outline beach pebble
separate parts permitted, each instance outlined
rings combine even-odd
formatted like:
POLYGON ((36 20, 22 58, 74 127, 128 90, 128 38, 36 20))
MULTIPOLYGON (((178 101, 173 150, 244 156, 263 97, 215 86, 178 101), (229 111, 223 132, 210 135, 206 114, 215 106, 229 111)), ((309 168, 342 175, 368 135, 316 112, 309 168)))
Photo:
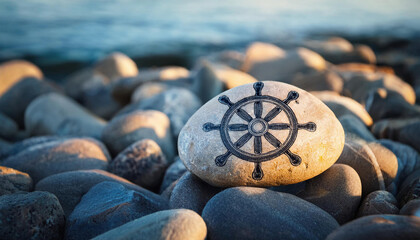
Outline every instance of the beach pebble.
POLYGON ((51 193, 35 191, 37 192, 25 193, 18 193, 6 195, 0 197, 0 235, 2 239, 62 239, 65 222, 64 212, 57 198, 51 193))
POLYGON ((379 165, 374 154, 368 145, 360 143, 353 141, 347 141, 345 145, 341 155, 336 163, 346 164, 352 167, 357 172, 360 177, 362 184, 362 195, 363 197, 374 191, 379 190, 385 190, 385 186, 383 176, 379 165))
POLYGON ((136 63, 130 58, 126 55, 122 53, 118 52, 114 52, 100 60, 96 63, 93 70, 102 74, 112 81, 118 80, 119 78, 136 76, 138 73, 138 69, 136 63))
POLYGON ((64 96, 54 93, 50 93, 38 97, 28 106, 25 112, 25 126, 27 131, 32 135, 53 135, 76 136, 84 136, 93 137, 99 139, 102 131, 105 125, 105 121, 93 115, 81 106, 72 100, 64 96))
POLYGON ((224 50, 224 51, 216 53, 217 54, 210 54, 209 59, 211 60, 209 61, 220 63, 228 66, 234 69, 235 69, 239 70, 243 64, 245 60, 245 54, 241 52, 233 50, 224 50))
POLYGON ((106 169, 110 159, 109 154, 105 151, 101 143, 93 139, 87 138, 68 138, 70 139, 59 140, 35 145, 24 150, 15 155, 9 157, 2 162, 2 166, 10 167, 27 173, 31 176, 35 183, 44 178, 51 175, 63 172, 76 170, 99 169, 106 169))
POLYGON ((19 130, 19 128, 15 121, 10 118, 2 113, 1 111, 0 113, 0 137, 6 139, 10 140, 14 140, 18 134, 19 130))
POLYGON ((174 148, 173 137, 171 131, 170 120, 164 113, 153 110, 148 110, 146 111, 136 111, 115 117, 107 124, 102 133, 102 139, 114 156, 117 155, 130 145, 138 141, 145 139, 150 139, 155 141, 161 148, 167 159, 173 159, 174 155, 174 148))
POLYGON ((362 187, 360 179, 356 171, 350 166, 342 164, 335 164, 323 173, 316 177, 306 181, 305 190, 300 194, 298 196, 309 202, 311 202, 325 211, 335 218, 339 224, 343 224, 353 219, 360 203, 362 191, 362 187))
POLYGON ((350 115, 354 116, 358 118, 367 126, 372 126, 373 122, 371 117, 364 107, 354 100, 350 98, 344 96, 340 96, 326 92, 320 92, 313 94, 318 98, 330 108, 338 118, 346 115, 350 115))
POLYGON ((166 169, 169 165, 158 144, 152 140, 148 139, 144 139, 132 144, 120 153, 119 153, 117 157, 111 161, 108 167, 109 171, 134 183, 148 189, 157 189, 160 185, 166 169))
POLYGON ((213 68, 209 62, 205 61, 201 61, 196 67, 195 73, 193 79, 193 83, 192 88, 197 95, 204 103, 208 101, 223 91, 225 87, 223 82, 219 79, 214 68, 213 68))
POLYGON ((33 182, 30 176, 26 173, 18 171, 14 169, 1 166, 0 167, 0 196, 8 194, 12 194, 18 192, 28 192, 32 190, 33 186, 33 182))
POLYGON ((335 219, 318 207, 310 203, 292 195, 285 193, 275 192, 267 189, 251 187, 235 187, 223 191, 216 195, 208 202, 203 211, 202 216, 207 225, 208 231, 208 238, 213 240, 224 239, 323 239, 331 232, 339 226, 335 219))
POLYGON ((321 72, 314 72, 306 74, 296 74, 291 82, 291 84, 295 86, 303 89, 307 91, 331 91, 341 93, 343 89, 343 79, 337 74, 331 71, 323 71, 321 72))
POLYGON ((375 136, 379 138, 385 138, 393 140, 409 145, 415 149, 419 152, 420 150, 420 117, 416 118, 396 119, 388 119, 377 122, 372 126, 372 131, 375 136))
POLYGON ((90 188, 101 182, 108 181, 116 182, 128 188, 137 192, 142 192, 148 196, 155 201, 160 201, 161 197, 145 189, 111 173, 100 170, 82 170, 78 171, 72 171, 53 175, 42 180, 36 185, 35 189, 38 191, 47 191, 53 193, 59 200, 67 217, 79 202, 83 195, 88 192, 90 188))
POLYGON ((174 162, 168 167, 165 173, 160 189, 160 193, 161 193, 174 182, 180 178, 187 170, 185 167, 185 166, 181 160, 180 161, 179 157, 176 157, 174 162))
POLYGON ((338 159, 344 144, 344 132, 333 112, 314 96, 300 89, 284 83, 265 81, 241 86, 227 91, 211 100, 198 110, 189 120, 182 130, 178 139, 178 147, 179 155, 188 170, 211 185, 222 187, 247 185, 260 186, 274 186, 297 183, 311 178, 321 173, 330 167, 338 159), (254 104, 251 98, 256 97, 256 92, 263 97, 275 100, 254 104), (230 134, 221 136, 224 131, 219 131, 222 119, 227 119, 223 127, 230 134), (259 161, 263 157, 269 160, 258 164, 251 161, 259 161), (290 141, 292 134, 296 137, 295 141, 290 141), (296 127, 292 130, 288 131, 292 124, 296 127), (288 104, 281 105, 279 101, 284 101, 288 104), (289 150, 284 148, 290 146, 289 150), (286 109, 280 112, 281 108, 286 109))
POLYGON ((193 210, 199 214, 201 214, 202 211, 207 202, 216 194, 222 190, 221 188, 217 188, 209 185, 201 180, 199 178, 188 172, 179 179, 171 194, 169 204, 172 209, 176 209, 180 208, 193 210))
POLYGON ((412 200, 419 199, 420 199, 420 170, 416 170, 408 176, 407 177, 401 185, 400 190, 397 196, 397 199, 400 207, 402 207, 408 202, 412 200))
POLYGON ((24 78, 17 82, 6 91, 0 96, 0 111, 14 120, 17 124, 23 128, 24 124, 24 114, 26 109, 31 102, 36 98, 41 95, 49 93, 56 91, 52 85, 46 81, 40 81, 39 79, 31 77, 33 78, 24 78))
POLYGON ((43 74, 41 70, 36 66, 28 61, 22 60, 13 60, 11 61, 5 62, 0 65, 0 96, 4 94, 7 90, 23 78, 31 77, 39 79, 43 79, 43 74))
POLYGON ((154 240, 160 239, 183 240, 203 240, 206 238, 207 230, 206 225, 202 218, 196 213, 190 210, 184 209, 175 209, 173 210, 166 210, 153 213, 130 222, 112 230, 111 230, 92 239, 97 240, 116 240, 137 239, 141 236, 140 238, 154 240))
POLYGON ((352 240, 356 239, 361 240, 369 240, 373 239, 390 240, 410 239, 415 240, 420 236, 420 218, 414 217, 394 215, 373 215, 360 218, 346 224, 337 229, 328 236, 325 240, 352 240))
POLYGON ((393 152, 384 146, 379 143, 373 142, 369 142, 371 143, 367 143, 367 144, 374 154, 379 165, 381 169, 384 180, 385 186, 389 186, 394 180, 397 176, 399 166, 397 157, 396 156, 393 152))
POLYGON ((420 217, 420 199, 414 199, 416 200, 412 200, 405 204, 401 209, 399 213, 401 215, 406 215, 420 217))
POLYGON ((321 71, 326 69, 326 62, 320 55, 306 48, 298 48, 286 51, 272 44, 259 42, 257 42, 250 45, 246 51, 246 55, 245 60, 241 69, 256 78, 259 81, 268 80, 280 81, 288 83, 292 82, 292 78, 296 73, 300 73, 304 74, 316 71, 321 71))
POLYGON ((105 232, 141 217, 168 208, 164 201, 157 202, 146 194, 128 189, 119 183, 106 181, 98 184, 91 188, 82 198, 68 218, 66 224, 65 239, 69 240, 74 239, 90 239, 105 232))
POLYGON ((136 88, 131 96, 131 102, 134 103, 143 101, 149 98, 161 93, 174 87, 170 85, 163 82, 148 82, 143 84, 136 88))
POLYGON ((394 196, 389 192, 380 190, 369 193, 365 198, 361 204, 358 213, 358 217, 369 216, 367 215, 388 214, 398 214, 399 212, 398 203, 394 196))
POLYGON ((183 82, 190 77, 190 73, 185 67, 172 66, 163 67, 146 69, 142 70, 135 76, 128 78, 121 79, 112 85, 112 96, 121 103, 125 104, 130 102, 131 96, 134 90, 138 87, 145 83, 152 82, 163 82, 176 85, 183 82))
POLYGON ((372 142, 377 140, 376 139, 364 123, 357 117, 353 115, 348 114, 339 118, 339 120, 345 132, 346 138, 352 139, 355 140, 360 140, 368 142, 372 142))
POLYGON ((154 110, 159 111, 165 113, 168 117, 170 121, 172 132, 174 136, 178 136, 178 135, 182 128, 191 116, 193 114, 200 108, 202 104, 199 98, 193 93, 187 89, 175 87, 155 95, 143 101, 131 104, 122 110, 118 114, 119 116, 136 111, 141 110, 154 110))

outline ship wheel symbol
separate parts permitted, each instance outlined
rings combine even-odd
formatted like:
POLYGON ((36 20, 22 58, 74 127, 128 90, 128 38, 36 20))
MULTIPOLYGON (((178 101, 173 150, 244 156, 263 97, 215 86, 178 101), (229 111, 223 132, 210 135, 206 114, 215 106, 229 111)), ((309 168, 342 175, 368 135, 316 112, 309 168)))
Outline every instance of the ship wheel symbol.
POLYGON ((261 92, 264 86, 264 82, 256 82, 253 86, 256 95, 247 97, 233 104, 228 97, 224 95, 219 97, 219 102, 229 107, 222 119, 220 124, 215 124, 208 122, 203 125, 203 130, 207 132, 215 130, 219 130, 223 144, 227 149, 226 153, 215 158, 215 164, 220 167, 224 166, 231 154, 245 161, 254 162, 255 166, 252 176, 254 180, 261 180, 264 175, 261 166, 262 162, 271 160, 283 154, 287 155, 290 161, 293 166, 298 166, 302 161, 300 157, 289 150, 297 138, 298 130, 303 129, 313 132, 316 130, 316 124, 312 122, 302 124, 298 124, 297 118, 292 110, 288 105, 291 101, 298 99, 299 95, 296 91, 290 91, 286 99, 282 100, 268 95, 262 95, 261 92), (284 143, 277 139, 270 131, 277 131, 280 130, 289 130, 288 135, 284 143), (271 123, 270 121, 283 111, 286 115, 289 123, 271 123), (254 137, 254 153, 246 152, 240 148, 254 137), (262 152, 262 136, 276 149, 266 152, 262 152), (231 131, 247 132, 233 143, 229 133, 231 131), (263 102, 275 105, 263 118, 263 102), (241 108, 249 104, 253 104, 255 118, 241 108), (231 119, 236 114, 248 123, 236 123, 230 124, 231 119))

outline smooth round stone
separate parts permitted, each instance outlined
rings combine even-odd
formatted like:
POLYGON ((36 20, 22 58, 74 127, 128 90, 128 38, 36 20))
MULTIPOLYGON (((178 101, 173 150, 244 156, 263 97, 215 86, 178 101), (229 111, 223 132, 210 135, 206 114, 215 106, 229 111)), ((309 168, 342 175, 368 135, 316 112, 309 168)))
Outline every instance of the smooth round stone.
POLYGON ((0 123, 1 121, 0 128, 0 137, 5 139, 12 140, 15 138, 19 131, 19 128, 15 121, 10 118, 2 113, 1 111, 0 113, 0 123))
POLYGON ((175 88, 175 87, 140 102, 131 104, 119 112, 118 115, 121 115, 140 110, 154 110, 162 112, 166 114, 170 120, 172 134, 177 137, 182 128, 191 116, 193 114, 199 109, 202 104, 199 98, 193 93, 187 89, 183 88, 175 88))
POLYGON ((360 203, 362 191, 362 187, 360 179, 356 171, 348 165, 340 164, 335 164, 323 173, 316 177, 306 181, 305 190, 300 194, 298 196, 309 202, 311 202, 325 211, 335 218, 339 224, 343 224, 353 219, 360 203))
POLYGON ((384 146, 379 143, 373 142, 369 143, 367 143, 367 144, 374 154, 379 165, 381 169, 384 180, 385 186, 389 186, 394 180, 397 176, 399 166, 397 157, 396 156, 393 152, 384 146))
POLYGON ((420 199, 420 168, 409 175, 400 186, 400 190, 397 196, 397 200, 398 200, 400 206, 404 206, 407 202, 412 201, 410 200, 420 199))
POLYGON ((0 95, 1 95, 17 82, 24 78, 29 77, 33 77, 39 79, 43 79, 43 73, 38 67, 31 63, 23 60, 13 60, 11 61, 5 62, 0 65, 0 95))
POLYGON ((362 121, 357 117, 353 115, 348 114, 343 116, 339 118, 339 120, 341 124, 344 129, 346 137, 347 138, 355 140, 360 140, 368 142, 372 142, 377 140, 376 139, 370 131, 362 121))
POLYGON ((269 81, 240 86, 230 90, 211 100, 198 110, 190 119, 180 133, 178 141, 178 147, 179 155, 188 170, 208 183, 214 186, 224 187, 245 185, 260 186, 273 186, 297 183, 311 178, 321 173, 330 167, 338 158, 343 148, 344 142, 344 132, 341 125, 331 110, 315 97, 302 90, 287 84, 269 81), (254 102, 250 101, 240 108, 240 115, 235 114, 235 107, 227 105, 241 101, 245 101, 256 94, 253 86, 260 86, 264 85, 261 94, 278 102, 262 102, 262 112, 259 103, 256 114, 261 113, 261 118, 256 118, 254 111, 254 102), (223 128, 231 135, 221 138, 220 124, 225 114, 232 116, 229 122, 225 122, 223 128), (251 161, 261 161, 263 153, 266 160, 259 165, 251 161), (287 114, 283 111, 279 112, 280 108, 289 109, 287 114), (290 141, 292 135, 296 137, 295 141, 290 141), (293 130, 288 130, 293 125, 295 126, 293 130), (287 104, 279 103, 284 100, 287 104), (232 149, 237 152, 231 154, 232 149), (229 151, 224 144, 230 147, 229 151))
POLYGON ((8 194, 12 194, 18 192, 28 192, 32 190, 33 186, 33 182, 30 176, 26 173, 18 171, 14 169, 1 166, 0 167, 0 196, 8 194))
POLYGON ((202 102, 206 102, 213 98, 224 90, 224 85, 222 81, 217 77, 216 72, 213 66, 209 62, 205 61, 200 61, 195 68, 196 68, 193 80, 192 88, 197 95, 201 100, 202 102))
POLYGON ((400 215, 404 215, 415 216, 420 217, 420 199, 414 199, 405 204, 401 209, 399 213, 400 215))
POLYGON ((254 83, 258 81, 255 78, 248 74, 244 72, 237 70, 225 65, 221 64, 212 64, 213 68, 218 79, 223 82, 224 88, 223 90, 231 89, 239 86, 251 83, 254 83))
POLYGON ((180 178, 187 170, 185 167, 185 166, 181 160, 180 161, 179 157, 176 157, 174 162, 168 167, 165 173, 160 189, 160 193, 161 193, 174 182, 180 178))
POLYGON ((136 88, 131 96, 131 102, 133 103, 140 102, 146 100, 146 99, 154 96, 172 88, 173 88, 173 86, 160 82, 148 82, 143 84, 136 88))
POLYGON ((208 231, 208 238, 213 240, 224 239, 324 239, 326 236, 339 226, 335 219, 318 207, 310 203, 292 195, 285 193, 275 192, 267 189, 250 187, 235 187, 223 191, 216 195, 208 202, 203 211, 202 216, 207 225, 208 231))
POLYGON ((373 125, 372 130, 373 134, 379 138, 386 138, 400 142, 409 145, 415 149, 419 152, 420 150, 420 117, 415 118, 403 119, 390 119, 382 120, 377 122, 373 125))
POLYGON ((369 114, 361 104, 350 98, 344 96, 340 96, 326 92, 319 92, 314 94, 318 98, 323 102, 333 111, 335 115, 339 118, 345 115, 352 115, 358 118, 367 126, 371 126, 373 123, 371 116, 369 114))
POLYGON ((239 51, 231 50, 225 50, 223 51, 212 54, 211 54, 206 58, 208 59, 212 62, 214 62, 222 64, 231 67, 231 68, 239 70, 243 64, 243 63, 245 59, 245 54, 239 51))
POLYGON ((331 71, 323 71, 321 72, 316 72, 305 74, 296 74, 292 81, 291 80, 291 84, 295 86, 303 89, 307 91, 331 91, 341 93, 343 89, 343 80, 338 74, 331 71))
POLYGON ((147 139, 154 140, 161 148, 168 160, 174 158, 174 145, 170 127, 170 120, 164 113, 153 110, 148 110, 146 111, 135 111, 131 113, 121 115, 114 118, 110 121, 104 129, 102 135, 102 139, 113 155, 116 155, 132 144, 140 140, 147 139))
POLYGON ((290 82, 296 73, 296 72, 307 73, 315 71, 322 71, 326 69, 326 62, 319 54, 305 48, 298 48, 286 51, 272 44, 257 42, 250 45, 246 51, 246 56, 242 68, 243 71, 251 75, 260 81, 267 80, 272 80, 286 82, 290 82))
POLYGON ((31 102, 36 98, 41 95, 57 91, 52 85, 46 81, 40 81, 39 79, 31 77, 33 78, 24 78, 17 82, 12 86, 5 92, 0 96, 0 111, 10 117, 22 127, 24 126, 24 114, 26 109, 31 102))
POLYGON ((397 240, 401 239, 414 240, 420 236, 420 218, 395 215, 373 215, 360 218, 348 223, 337 229, 328 236, 325 240, 355 240, 353 239, 364 240, 378 239, 385 240, 397 240))
POLYGON ((128 188, 137 192, 142 192, 155 200, 153 201, 160 201, 161 197, 145 189, 111 173, 100 170, 83 170, 79 171, 73 171, 56 174, 43 179, 36 185, 35 189, 38 191, 47 191, 53 193, 59 200, 67 217, 79 202, 83 195, 88 192, 90 188, 101 182, 108 181, 116 182, 128 188))
POLYGON ((168 162, 162 152, 158 144, 152 140, 148 139, 145 139, 134 143, 121 152, 115 159, 111 161, 108 167, 109 171, 132 182, 148 189, 155 189, 159 187, 166 169, 168 166, 168 162))
POLYGON ((399 212, 398 203, 394 196, 389 192, 381 190, 373 192, 366 196, 361 205, 358 212, 358 217, 369 216, 367 215, 388 214, 398 214, 399 212))
POLYGON ((2 239, 62 239, 65 222, 64 212, 57 198, 51 193, 35 191, 37 192, 25 193, 18 193, 6 195, 0 197, 0 235, 2 239))
POLYGON ((167 205, 165 201, 155 201, 146 194, 127 189, 119 183, 106 181, 98 184, 93 187, 84 195, 79 203, 67 219, 66 224, 65 239, 71 240, 74 239, 90 239, 105 232, 120 226, 126 223, 146 215, 162 210, 167 209, 167 205))
POLYGON ((84 136, 93 137, 99 139, 102 131, 105 125, 105 121, 93 115, 77 103, 67 97, 54 93, 50 93, 38 97, 30 103, 25 112, 25 126, 28 132, 32 135, 53 135, 76 136, 84 136))
POLYGON ((19 153, 6 159, 2 163, 3 166, 10 167, 27 173, 31 176, 35 183, 44 178, 54 174, 69 171, 95 169, 106 169, 110 159, 109 154, 105 151, 101 143, 93 139, 87 138, 68 138, 70 139, 59 140, 35 145, 26 149, 19 153))
POLYGON ((94 238, 94 240, 117 240, 138 239, 140 235, 141 238, 153 240, 161 239, 182 240, 203 240, 206 238, 207 230, 206 225, 202 218, 196 213, 190 210, 184 209, 176 209, 170 210, 160 211, 137 219, 105 233, 94 238))
POLYGON ((98 72, 102 74, 112 81, 118 80, 119 78, 136 76, 138 73, 138 69, 136 63, 130 58, 126 55, 119 52, 115 52, 102 59, 97 62, 94 67, 94 71, 98 72))
POLYGON ((179 180, 175 186, 171 194, 169 204, 172 209, 176 209, 180 208, 193 210, 199 214, 201 214, 202 211, 207 202, 216 194, 220 192, 222 189, 211 186, 204 182, 200 179, 189 172, 186 172, 179 180))
POLYGON ((190 73, 185 67, 170 66, 165 67, 146 69, 139 72, 136 76, 128 78, 121 79, 114 84, 113 85, 112 96, 117 100, 122 103, 127 103, 130 101, 133 91, 138 87, 145 83, 152 82, 157 82, 176 83, 190 77, 190 73))
POLYGON ((360 177, 362 184, 362 195, 363 197, 374 191, 379 190, 385 190, 385 186, 383 176, 379 165, 374 154, 370 148, 366 144, 358 143, 354 141, 347 141, 345 145, 341 155, 338 160, 337 163, 345 164, 351 166, 357 172, 360 177))

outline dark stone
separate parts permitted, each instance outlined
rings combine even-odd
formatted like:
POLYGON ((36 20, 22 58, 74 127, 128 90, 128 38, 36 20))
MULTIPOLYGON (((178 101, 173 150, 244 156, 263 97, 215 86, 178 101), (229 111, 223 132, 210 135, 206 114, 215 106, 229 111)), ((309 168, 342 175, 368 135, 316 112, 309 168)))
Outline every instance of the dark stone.
POLYGON ((358 217, 369 216, 367 215, 386 214, 398 214, 399 210, 397 201, 393 195, 387 191, 379 190, 380 191, 375 191, 366 196, 361 205, 358 212, 358 217))
POLYGON ((233 187, 225 190, 214 196, 206 205, 203 211, 202 216, 207 225, 208 231, 208 238, 213 240, 224 239, 324 239, 326 236, 339 226, 335 219, 321 209, 314 205, 290 194, 275 192, 267 189, 251 187, 233 187))
POLYGON ((0 166, 0 196, 2 195, 11 194, 19 192, 28 192, 32 190, 33 188, 33 182, 31 178, 28 174, 18 171, 14 169, 0 166))
POLYGON ((210 185, 201 180, 189 172, 183 175, 175 186, 171 194, 169 203, 171 208, 175 209, 179 208, 183 208, 192 210, 200 214, 208 201, 216 194, 220 192, 223 188, 217 188, 210 185))
POLYGON ((131 190, 118 183, 106 181, 98 184, 93 187, 84 195, 79 203, 75 208, 68 218, 66 226, 65 239, 90 239, 105 232, 141 217, 168 208, 164 201, 156 201, 147 194, 131 190))
POLYGON ((395 215, 373 215, 360 218, 346 224, 337 229, 328 236, 325 240, 355 240, 353 239, 364 240, 378 239, 385 240, 398 240, 402 239, 407 240, 417 240, 420 235, 420 218, 395 215))
POLYGON ((171 164, 166 171, 160 188, 160 193, 161 193, 171 185, 172 183, 181 178, 181 177, 187 170, 185 166, 181 160, 180 161, 179 157, 176 157, 174 163, 171 164))
POLYGON ((375 141, 376 141, 376 139, 365 125, 360 119, 355 116, 351 115, 346 115, 341 117, 340 116, 339 120, 345 132, 346 138, 352 138, 361 139, 368 142, 375 141))
POLYGON ((6 195, 0 197, 0 239, 62 239, 65 222, 64 212, 58 200, 53 194, 45 192, 33 192, 29 193, 18 193, 6 195))
POLYGON ((415 216, 420 217, 420 199, 414 199, 405 204, 401 209, 399 213, 400 215, 404 215, 415 216))
POLYGON ((415 171, 408 176, 407 177, 401 185, 400 190, 397 196, 397 199, 400 207, 404 206, 407 202, 412 201, 410 200, 420 199, 420 169, 415 171))

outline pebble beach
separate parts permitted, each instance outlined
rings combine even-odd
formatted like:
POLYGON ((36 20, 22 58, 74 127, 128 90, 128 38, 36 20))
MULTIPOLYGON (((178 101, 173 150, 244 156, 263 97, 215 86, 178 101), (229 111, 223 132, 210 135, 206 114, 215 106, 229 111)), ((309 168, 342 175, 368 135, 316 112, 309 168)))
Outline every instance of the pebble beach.
POLYGON ((282 38, 271 41, 251 41, 229 48, 200 50, 183 65, 161 56, 148 63, 145 57, 140 61, 128 52, 112 51, 60 72, 56 64, 53 74, 43 60, 32 61, 26 57, 4 58, 0 63, 0 239, 107 239, 221 240, 226 239, 420 239, 420 44, 418 37, 378 36, 320 32, 286 40, 282 38))

